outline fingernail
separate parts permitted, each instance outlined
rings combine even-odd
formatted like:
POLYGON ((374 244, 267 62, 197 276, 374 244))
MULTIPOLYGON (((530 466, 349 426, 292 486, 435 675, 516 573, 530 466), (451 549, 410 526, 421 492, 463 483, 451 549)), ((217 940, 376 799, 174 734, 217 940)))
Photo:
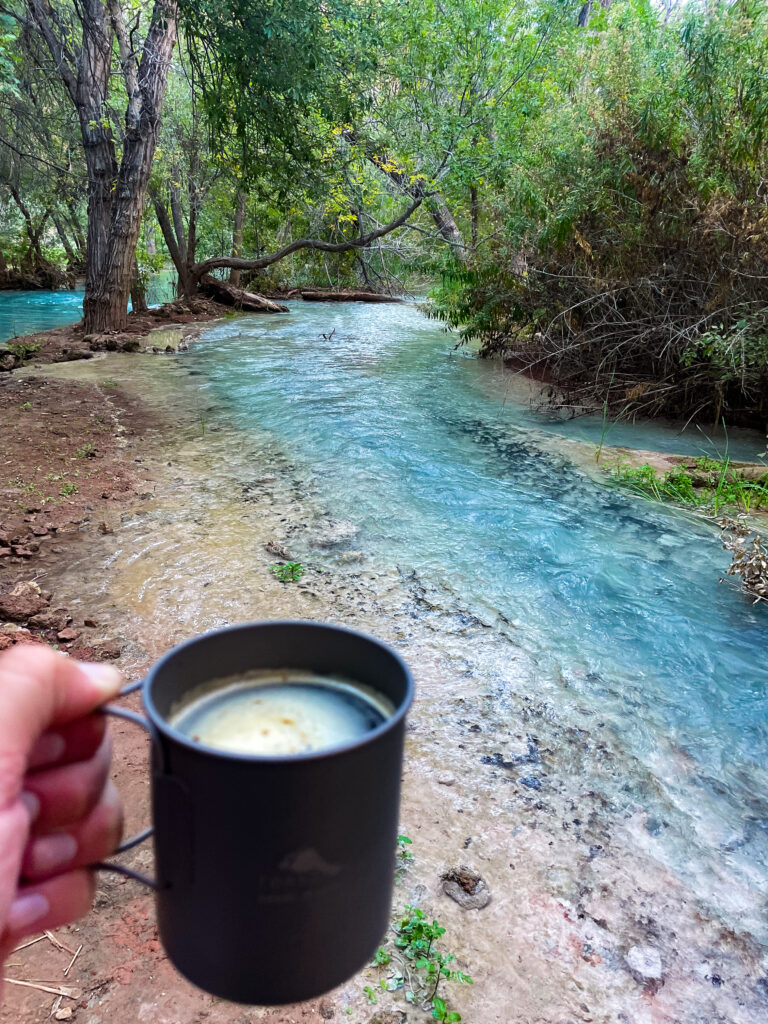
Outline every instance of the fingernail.
POLYGON ((32 842, 26 862, 35 874, 46 874, 54 872, 70 864, 74 858, 78 848, 77 842, 72 835, 63 832, 41 837, 32 842))
POLYGON ((64 754, 66 747, 66 742, 64 738, 60 733, 51 732, 43 735, 37 742, 31 755, 32 767, 36 767, 44 765, 49 765, 59 760, 64 754))
POLYGON ((38 816, 40 809, 40 802, 36 795, 30 792, 23 791, 25 792, 20 793, 19 799, 25 807, 30 818, 30 822, 34 822, 38 816))
POLYGON ((112 666, 101 663, 79 663, 79 667, 102 692, 105 699, 115 696, 119 691, 123 682, 121 674, 112 666))
POLYGON ((24 932, 32 925, 46 916, 50 910, 49 902, 46 897, 39 893, 27 893, 16 898, 11 905, 6 923, 8 930, 12 933, 24 932))

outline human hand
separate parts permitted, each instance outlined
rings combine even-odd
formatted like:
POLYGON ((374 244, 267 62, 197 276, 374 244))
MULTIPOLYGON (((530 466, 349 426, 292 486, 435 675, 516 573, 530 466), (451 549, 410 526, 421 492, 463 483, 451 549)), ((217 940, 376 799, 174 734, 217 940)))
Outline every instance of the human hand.
POLYGON ((23 645, 0 655, 0 964, 23 935, 54 928, 85 915, 91 906, 94 880, 87 866, 113 853, 122 835, 122 812, 119 797, 109 777, 111 747, 104 716, 94 710, 118 693, 122 677, 111 665, 79 663, 40 645, 23 645))

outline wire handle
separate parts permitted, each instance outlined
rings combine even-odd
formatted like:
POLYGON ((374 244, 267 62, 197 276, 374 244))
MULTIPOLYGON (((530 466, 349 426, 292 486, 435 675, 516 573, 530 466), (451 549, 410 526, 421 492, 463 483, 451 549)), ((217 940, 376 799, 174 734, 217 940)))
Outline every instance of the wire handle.
MULTIPOLYGON (((158 885, 153 879, 120 864, 111 862, 98 862, 91 865, 91 869, 113 872, 135 880, 154 890, 158 890, 158 885)), ((115 705, 106 705, 101 709, 102 713, 117 717, 140 726, 151 735, 151 730, 147 721, 142 715, 128 709, 115 705)), ((153 835, 154 830, 151 826, 124 841, 116 850, 116 854, 123 853, 135 847, 153 835)), ((142 688, 145 680, 141 679, 128 685, 121 690, 117 697, 122 698, 142 688)))

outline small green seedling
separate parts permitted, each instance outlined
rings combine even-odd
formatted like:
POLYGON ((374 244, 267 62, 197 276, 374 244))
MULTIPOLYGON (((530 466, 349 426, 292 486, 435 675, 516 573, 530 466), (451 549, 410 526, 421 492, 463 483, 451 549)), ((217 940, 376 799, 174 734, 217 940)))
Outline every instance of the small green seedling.
POLYGON ((363 990, 367 997, 369 1004, 373 1004, 377 1003, 377 998, 376 994, 374 990, 371 986, 365 986, 363 990))
POLYGON ((285 563, 276 563, 270 566, 270 569, 277 579, 284 583, 295 582, 299 581, 305 573, 305 568, 298 562, 287 562, 285 563))
POLYGON ((406 848, 412 845, 412 840, 406 835, 400 834, 397 838, 397 857, 402 862, 413 860, 413 853, 406 848))
POLYGON ((68 497, 77 493, 78 491, 77 485, 73 483, 67 482, 61 488, 59 492, 61 496, 68 497))

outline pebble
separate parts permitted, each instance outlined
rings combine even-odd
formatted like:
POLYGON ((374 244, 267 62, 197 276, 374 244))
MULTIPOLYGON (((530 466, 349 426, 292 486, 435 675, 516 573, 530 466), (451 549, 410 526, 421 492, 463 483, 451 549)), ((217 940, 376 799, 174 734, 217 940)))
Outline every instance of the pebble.
POLYGON ((438 784, 445 786, 451 786, 455 784, 456 780, 454 776, 448 773, 443 773, 437 776, 437 780, 438 784))
POLYGON ((648 946, 632 946, 625 956, 625 961, 634 975, 641 981, 660 981, 663 974, 661 955, 656 947, 648 946))

